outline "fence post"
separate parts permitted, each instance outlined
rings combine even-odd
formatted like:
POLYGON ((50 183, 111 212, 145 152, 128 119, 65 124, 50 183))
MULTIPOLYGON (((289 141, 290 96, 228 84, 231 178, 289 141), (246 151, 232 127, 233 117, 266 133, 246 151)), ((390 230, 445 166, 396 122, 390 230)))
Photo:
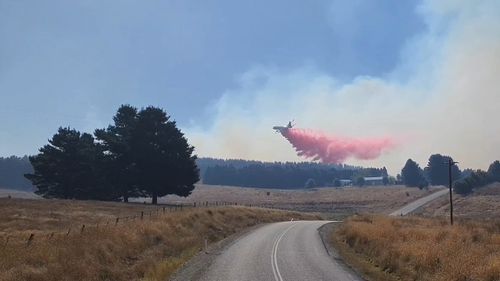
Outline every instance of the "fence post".
POLYGON ((85 224, 83 224, 81 229, 81 233, 82 235, 85 229, 85 224))
POLYGON ((143 210, 142 212, 141 210, 141 220, 143 220, 144 214, 143 210))
POLYGON ((10 237, 11 236, 7 236, 6 240, 4 244, 4 248, 7 247, 10 237))
POLYGON ((115 223, 115 225, 117 225, 119 221, 119 217, 117 217, 115 223))
POLYGON ((32 233, 31 233, 27 241, 27 246, 30 246, 34 238, 34 234, 32 233))
POLYGON ((163 209, 163 214, 165 214, 165 207, 161 208, 163 209))

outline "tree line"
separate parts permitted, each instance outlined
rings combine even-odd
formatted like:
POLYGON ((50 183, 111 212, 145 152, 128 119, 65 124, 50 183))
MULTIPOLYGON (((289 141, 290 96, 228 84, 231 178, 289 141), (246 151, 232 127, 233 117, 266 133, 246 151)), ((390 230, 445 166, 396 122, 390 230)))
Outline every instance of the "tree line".
POLYGON ((122 200, 127 202, 130 197, 148 196, 152 198, 152 203, 156 205, 158 197, 173 194, 181 196, 188 196, 194 188, 194 183, 199 182, 199 171, 196 165, 196 157, 193 153, 194 147, 188 144, 187 140, 164 110, 154 107, 147 107, 140 110, 130 105, 121 105, 113 119, 113 123, 106 128, 95 130, 94 134, 82 133, 74 129, 61 127, 55 135, 50 139, 48 144, 39 149, 39 154, 29 157, 34 171, 25 175, 38 189, 34 192, 48 198, 111 200, 122 200))
POLYGON ((0 188, 7 188, 11 189, 20 190, 32 191, 34 188, 30 181, 23 177, 24 174, 33 172, 33 169, 28 157, 28 156, 19 157, 15 156, 11 156, 9 157, 0 157, 0 188))
POLYGON ((223 185, 264 188, 279 188, 284 189, 309 188, 319 186, 340 186, 340 179, 356 179, 360 177, 375 176, 380 176, 387 177, 387 170, 385 168, 366 168, 343 165, 334 165, 306 162, 297 163, 289 162, 282 163, 278 162, 269 163, 257 161, 233 160, 228 161, 211 159, 209 164, 202 166, 203 183, 213 185, 223 185))
MULTIPOLYGON (((452 157, 439 154, 434 154, 429 157, 428 163, 423 170, 413 159, 408 159, 397 179, 407 186, 423 188, 429 185, 440 185, 449 186, 449 161, 454 162, 452 157)), ((483 186, 496 181, 500 182, 500 161, 494 161, 489 167, 488 171, 466 169, 462 172, 457 164, 452 165, 451 171, 453 188, 456 193, 463 194, 468 194, 475 188, 483 186)))

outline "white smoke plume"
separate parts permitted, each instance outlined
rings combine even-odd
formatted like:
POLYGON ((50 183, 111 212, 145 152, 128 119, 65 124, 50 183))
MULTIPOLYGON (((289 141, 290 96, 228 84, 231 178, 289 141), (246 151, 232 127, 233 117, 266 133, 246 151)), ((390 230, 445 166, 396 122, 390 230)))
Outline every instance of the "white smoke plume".
POLYGON ((494 1, 426 1, 418 8, 427 25, 427 31, 408 42, 401 54, 400 63, 392 72, 384 77, 358 77, 347 83, 343 83, 309 65, 290 71, 265 66, 255 67, 240 76, 238 88, 226 91, 214 106, 215 120, 209 128, 194 126, 184 129, 200 156, 253 159, 272 161, 301 160, 281 136, 272 132, 271 127, 295 118, 300 127, 353 137, 375 137, 381 135, 391 135, 399 137, 402 141, 396 149, 375 160, 348 160, 348 164, 358 164, 368 166, 386 166, 392 174, 398 173, 408 158, 412 158, 424 166, 430 154, 439 153, 450 155, 460 162, 461 167, 484 168, 500 157, 500 69, 500 2, 494 1))

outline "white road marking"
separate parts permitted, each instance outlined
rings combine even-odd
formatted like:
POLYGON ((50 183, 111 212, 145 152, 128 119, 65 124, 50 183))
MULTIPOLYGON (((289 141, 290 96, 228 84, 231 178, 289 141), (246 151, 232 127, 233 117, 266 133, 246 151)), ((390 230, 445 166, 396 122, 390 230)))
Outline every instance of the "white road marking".
POLYGON ((292 224, 292 225, 282 232, 282 234, 278 237, 274 243, 271 255, 272 266, 274 277, 276 281, 284 281, 279 270, 277 260, 277 254, 278 246, 281 240, 288 231, 292 228, 298 224, 292 224))

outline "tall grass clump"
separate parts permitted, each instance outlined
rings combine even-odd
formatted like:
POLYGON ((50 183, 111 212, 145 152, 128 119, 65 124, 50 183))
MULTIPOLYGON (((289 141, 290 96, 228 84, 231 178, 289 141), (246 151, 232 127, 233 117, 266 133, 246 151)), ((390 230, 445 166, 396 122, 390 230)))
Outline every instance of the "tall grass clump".
MULTIPOLYGON (((332 236, 334 244, 346 248, 366 265, 378 268, 386 273, 385 277, 375 277, 374 280, 384 280, 391 276, 401 280, 476 281, 500 281, 500 223, 460 222, 456 225, 450 226, 447 221, 440 219, 429 219, 413 217, 407 218, 392 218, 384 216, 368 215, 350 217, 332 236)), ((369 271, 366 267, 363 271, 369 271)))

